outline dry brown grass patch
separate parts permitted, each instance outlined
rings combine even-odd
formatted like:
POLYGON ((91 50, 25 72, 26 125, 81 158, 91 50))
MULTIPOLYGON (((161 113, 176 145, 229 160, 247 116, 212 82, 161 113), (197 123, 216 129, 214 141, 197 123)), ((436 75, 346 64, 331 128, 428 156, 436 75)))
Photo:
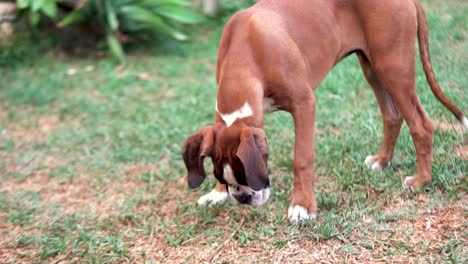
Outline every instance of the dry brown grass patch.
POLYGON ((444 121, 442 120, 437 120, 436 122, 435 120, 436 128, 442 131, 454 131, 461 134, 462 133, 464 132, 464 128, 462 124, 461 123, 457 121, 453 122, 444 121))
POLYGON ((455 147, 454 150, 455 154, 459 157, 465 160, 468 160, 468 145, 462 145, 464 146, 455 147))

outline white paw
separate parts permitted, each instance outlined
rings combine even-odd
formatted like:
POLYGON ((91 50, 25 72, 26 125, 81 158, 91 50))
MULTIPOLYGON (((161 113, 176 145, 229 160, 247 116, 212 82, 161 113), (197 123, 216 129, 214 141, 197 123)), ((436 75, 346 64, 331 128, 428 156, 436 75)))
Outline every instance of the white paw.
POLYGON ((215 190, 212 190, 211 192, 205 195, 204 195, 198 199, 197 204, 200 206, 208 206, 216 204, 223 202, 227 199, 228 199, 228 193, 226 192, 219 192, 215 190))
POLYGON ((390 161, 388 164, 384 165, 380 164, 380 162, 376 161, 376 156, 370 155, 366 157, 365 162, 365 163, 369 169, 376 171, 380 171, 384 168, 389 166, 390 165, 390 161))
POLYGON ((314 219, 316 218, 316 214, 314 213, 309 213, 307 209, 301 206, 297 205, 293 207, 289 207, 288 212, 288 218, 291 223, 296 224, 300 223, 301 221, 314 219))
POLYGON ((465 131, 468 131, 468 119, 465 117, 463 117, 462 120, 463 125, 465 129, 465 131))
POLYGON ((415 191, 415 190, 412 185, 411 182, 413 180, 414 176, 408 176, 408 178, 407 176, 403 182, 403 188, 408 190, 412 192, 415 191))

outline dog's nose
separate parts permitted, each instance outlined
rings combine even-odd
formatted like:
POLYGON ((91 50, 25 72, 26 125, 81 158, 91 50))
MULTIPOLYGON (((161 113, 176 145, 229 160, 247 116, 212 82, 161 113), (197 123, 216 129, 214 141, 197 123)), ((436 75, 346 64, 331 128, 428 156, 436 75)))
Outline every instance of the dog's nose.
POLYGON ((239 194, 233 195, 236 200, 240 203, 243 204, 250 204, 250 203, 252 199, 252 195, 251 195, 247 193, 243 193, 239 194))

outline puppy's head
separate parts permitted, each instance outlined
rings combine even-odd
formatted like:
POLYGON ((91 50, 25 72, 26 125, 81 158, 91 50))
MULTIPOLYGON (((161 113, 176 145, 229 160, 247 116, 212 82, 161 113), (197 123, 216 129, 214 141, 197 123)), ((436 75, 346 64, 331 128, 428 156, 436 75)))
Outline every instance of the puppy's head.
POLYGON ((190 188, 196 188, 203 182, 206 176, 204 165, 204 161, 205 157, 210 157, 213 163, 214 174, 219 182, 228 186, 229 195, 240 203, 258 206, 262 205, 268 200, 270 192, 270 182, 268 176, 267 162, 268 158, 268 147, 266 137, 264 131, 259 128, 249 127, 241 123, 227 127, 223 124, 218 124, 203 128, 188 137, 185 142, 183 150, 183 156, 186 167, 188 171, 188 184, 190 188))

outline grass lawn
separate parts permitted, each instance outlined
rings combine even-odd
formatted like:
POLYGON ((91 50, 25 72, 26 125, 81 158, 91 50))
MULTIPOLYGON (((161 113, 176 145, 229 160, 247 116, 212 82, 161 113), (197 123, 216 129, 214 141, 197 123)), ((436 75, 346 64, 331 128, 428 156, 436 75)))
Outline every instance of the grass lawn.
MULTIPOLYGON (((335 68, 317 91, 316 189, 319 208, 318 219, 299 227, 289 224, 286 215, 290 200, 292 181, 293 122, 289 114, 277 112, 267 116, 265 124, 270 146, 270 166, 273 187, 271 200, 261 208, 239 206, 232 202, 209 208, 200 208, 195 204, 198 198, 212 189, 215 181, 212 175, 196 190, 188 190, 180 148, 187 135, 212 122, 215 103, 216 87, 214 77, 218 41, 223 27, 213 23, 194 30, 194 43, 161 46, 157 49, 132 52, 125 66, 118 66, 109 58, 63 56, 58 50, 27 41, 3 52, 0 75, 0 263, 114 262, 153 263, 302 263, 331 262, 362 263, 401 262, 466 263, 468 256, 468 202, 467 187, 468 155, 467 135, 455 119, 433 96, 427 84, 418 58, 417 82, 420 98, 426 110, 437 125, 434 142, 433 184, 417 193, 409 193, 401 187, 404 178, 415 173, 415 152, 407 127, 403 128, 396 150, 393 167, 382 172, 369 171, 364 164, 365 157, 378 151, 382 137, 381 117, 372 90, 364 80, 356 56, 350 56, 335 68)), ((464 112, 468 112, 468 5, 465 0, 424 0, 431 31, 431 52, 436 75, 444 91, 464 112)))

